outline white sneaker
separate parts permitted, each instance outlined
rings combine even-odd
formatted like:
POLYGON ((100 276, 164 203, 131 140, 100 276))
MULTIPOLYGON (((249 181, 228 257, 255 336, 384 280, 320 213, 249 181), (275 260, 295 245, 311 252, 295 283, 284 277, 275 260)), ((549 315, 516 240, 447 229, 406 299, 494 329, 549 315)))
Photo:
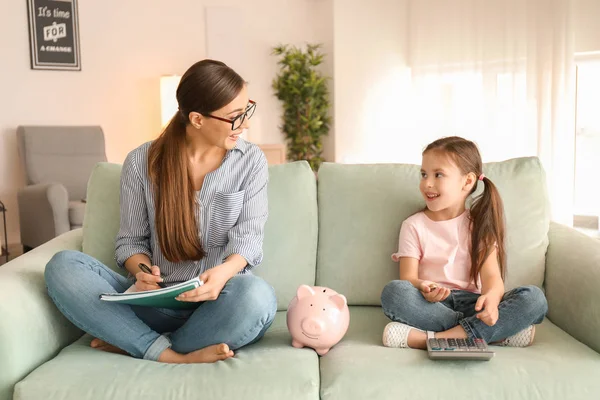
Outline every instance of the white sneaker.
POLYGON ((505 339, 500 343, 501 346, 518 347, 528 347, 533 343, 535 334, 535 327, 536 326, 532 325, 527 328, 521 331, 516 334, 505 339))
POLYGON ((400 348, 407 348, 409 347, 407 342, 409 333, 411 329, 421 330, 417 329, 405 324, 397 322, 390 322, 385 326, 383 333, 383 345, 387 347, 400 348))

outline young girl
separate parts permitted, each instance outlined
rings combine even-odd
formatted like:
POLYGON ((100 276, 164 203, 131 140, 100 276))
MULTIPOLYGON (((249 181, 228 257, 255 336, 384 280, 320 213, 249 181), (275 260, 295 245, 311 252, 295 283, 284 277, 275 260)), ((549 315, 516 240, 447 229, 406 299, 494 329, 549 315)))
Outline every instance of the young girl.
POLYGON ((472 142, 459 137, 449 137, 437 140, 426 147, 422 156, 420 191, 427 204, 425 209, 404 221, 401 227, 398 252, 391 257, 400 264, 400 280, 392 281, 384 288, 381 299, 384 313, 393 321, 386 326, 383 335, 383 344, 388 347, 426 348, 427 331, 434 331, 437 338, 480 338, 489 343, 520 347, 528 346, 533 342, 535 330, 533 324, 541 323, 547 311, 547 303, 542 291, 536 286, 523 286, 505 293, 503 281, 505 274, 505 228, 502 202, 496 187, 482 172, 482 160, 476 145, 472 142), (474 193, 478 185, 484 185, 483 194, 476 198, 469 211, 465 206, 466 198, 474 193))

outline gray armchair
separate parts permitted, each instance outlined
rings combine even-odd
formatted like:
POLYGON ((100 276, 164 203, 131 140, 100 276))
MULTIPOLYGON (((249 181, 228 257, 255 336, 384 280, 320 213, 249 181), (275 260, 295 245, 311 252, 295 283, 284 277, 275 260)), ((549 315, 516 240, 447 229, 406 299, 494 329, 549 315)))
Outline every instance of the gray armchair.
POLYGON ((105 144, 103 132, 99 126, 19 126, 17 130, 17 139, 19 151, 26 175, 26 187, 18 191, 18 195, 21 241, 25 251, 40 245, 68 231, 82 226, 85 206, 87 183, 93 167, 99 162, 106 161, 105 144))

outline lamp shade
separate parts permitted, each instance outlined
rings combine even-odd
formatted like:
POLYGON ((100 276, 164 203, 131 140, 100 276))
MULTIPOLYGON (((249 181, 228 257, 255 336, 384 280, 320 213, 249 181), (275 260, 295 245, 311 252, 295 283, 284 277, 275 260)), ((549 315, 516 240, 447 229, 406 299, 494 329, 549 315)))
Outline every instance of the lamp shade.
POLYGON ((178 106, 176 98, 176 91, 181 78, 181 76, 173 75, 169 76, 162 76, 160 79, 160 89, 161 111, 161 126, 163 127, 167 125, 178 109, 178 106))

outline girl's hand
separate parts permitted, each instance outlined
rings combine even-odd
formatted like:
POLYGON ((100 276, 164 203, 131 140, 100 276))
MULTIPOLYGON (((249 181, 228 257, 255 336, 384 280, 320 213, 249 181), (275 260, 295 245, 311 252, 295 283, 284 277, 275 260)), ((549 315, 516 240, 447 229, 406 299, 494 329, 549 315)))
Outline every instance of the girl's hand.
POLYGON ((422 281, 419 286, 419 289, 424 297, 428 302, 440 302, 444 300, 448 297, 451 292, 450 289, 441 286, 434 282, 430 281, 422 281))
POLYGON ((487 325, 491 326, 495 325, 498 319, 498 303, 486 295, 481 295, 478 299, 475 306, 475 311, 478 311, 477 318, 479 319, 487 325))
POLYGON ((224 263, 208 270, 201 274, 200 278, 204 283, 203 285, 197 288, 179 295, 176 299, 180 301, 193 302, 212 301, 217 299, 225 285, 238 271, 230 265, 224 263))
POLYGON ((151 266, 152 275, 142 271, 137 272, 135 276, 136 280, 135 287, 137 291, 146 291, 160 289, 157 282, 162 282, 163 280, 160 276, 160 270, 158 266, 151 266))

